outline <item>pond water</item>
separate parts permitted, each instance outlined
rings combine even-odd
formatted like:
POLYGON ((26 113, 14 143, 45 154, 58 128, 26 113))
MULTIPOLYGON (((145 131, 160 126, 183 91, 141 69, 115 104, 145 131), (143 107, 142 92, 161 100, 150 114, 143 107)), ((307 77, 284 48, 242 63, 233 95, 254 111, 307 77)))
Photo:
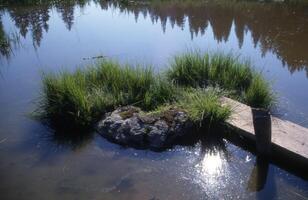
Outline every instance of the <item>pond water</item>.
POLYGON ((308 183, 304 176, 298 176, 281 166, 259 162, 252 153, 225 140, 215 141, 214 146, 201 142, 191 147, 176 147, 164 152, 128 149, 115 145, 96 135, 78 140, 54 137, 49 129, 38 122, 30 119, 27 115, 35 109, 34 101, 39 97, 42 71, 74 70, 77 66, 82 67, 97 61, 92 57, 103 56, 125 62, 151 64, 158 70, 164 70, 172 55, 191 50, 232 52, 244 58, 249 58, 257 69, 262 71, 267 78, 273 82, 273 87, 279 98, 274 114, 308 127, 308 3, 269 3, 219 0, 215 1, 161 1, 120 3, 109 1, 73 0, 31 5, 9 5, 0 7, 0 37, 1 43, 0 54, 0 199, 266 199, 308 199, 308 183))

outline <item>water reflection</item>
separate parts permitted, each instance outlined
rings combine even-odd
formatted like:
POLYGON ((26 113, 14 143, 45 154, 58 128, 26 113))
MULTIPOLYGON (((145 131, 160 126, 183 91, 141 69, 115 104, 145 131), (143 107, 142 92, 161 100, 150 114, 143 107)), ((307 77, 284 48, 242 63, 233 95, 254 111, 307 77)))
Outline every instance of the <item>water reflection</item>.
MULTIPOLYGON (((100 6, 102 10, 117 9, 122 13, 133 14, 137 23, 140 17, 146 18, 149 17, 153 23, 161 23, 161 27, 164 33, 169 22, 172 28, 176 27, 183 28, 187 20, 192 39, 199 35, 204 35, 209 26, 211 26, 214 37, 217 42, 225 42, 229 40, 231 28, 235 25, 235 33, 238 40, 238 45, 241 49, 243 45, 245 33, 250 31, 255 47, 260 46, 263 56, 268 52, 274 53, 289 70, 291 72, 304 70, 308 73, 307 67, 308 63, 308 58, 306 53, 308 50, 308 22, 307 13, 308 5, 297 3, 265 3, 254 1, 247 2, 243 1, 227 1, 223 0, 215 1, 193 1, 187 0, 179 2, 174 0, 149 2, 139 1, 123 4, 118 1, 80 0, 72 1, 49 1, 35 5, 21 6, 11 5, 0 12, 7 11, 18 29, 22 37, 26 37, 27 33, 31 33, 34 47, 39 47, 43 38, 44 32, 48 32, 49 26, 50 10, 55 9, 60 15, 68 30, 71 30, 74 24, 76 8, 82 9, 92 2, 100 6)), ((1 54, 7 54, 7 52, 1 50, 1 54)), ((2 24, 0 22, 0 30, 3 30, 2 24)))
MULTIPOLYGON (((308 58, 306 54, 308 41, 308 31, 307 5, 295 5, 297 4, 288 5, 281 3, 267 3, 267 4, 255 2, 217 1, 211 1, 207 2, 201 1, 185 1, 181 3, 174 1, 168 1, 166 2, 148 5, 140 4, 136 4, 132 6, 124 7, 120 5, 109 4, 109 6, 119 6, 122 12, 129 12, 134 13, 137 20, 140 14, 144 16, 149 15, 153 23, 160 21, 163 30, 165 30, 166 24, 169 20, 172 27, 176 26, 183 27, 185 20, 188 20, 189 27, 192 39, 199 34, 203 35, 210 24, 211 25, 216 42, 228 41, 232 25, 235 25, 236 35, 239 42, 238 46, 242 48, 245 32, 250 31, 252 36, 255 47, 260 44, 264 56, 268 52, 272 52, 276 54, 283 63, 288 65, 290 72, 304 69, 307 71, 308 58)), ((103 8, 109 8, 105 4, 103 8)))
POLYGON ((252 192, 256 192, 256 199, 271 199, 275 198, 277 194, 276 183, 276 175, 274 170, 272 168, 270 171, 270 163, 268 159, 264 157, 257 156, 256 159, 255 164, 250 174, 247 186, 248 191, 252 192))
POLYGON ((9 36, 6 34, 3 28, 3 23, 1 19, 1 15, 0 18, 0 60, 2 56, 3 57, 6 57, 4 58, 8 59, 11 51, 11 45, 9 36))
POLYGON ((215 133, 208 134, 202 138, 201 139, 200 158, 199 162, 196 166, 204 177, 213 177, 218 176, 223 173, 225 173, 224 170, 225 165, 227 161, 228 156, 228 152, 226 149, 225 142, 220 135, 214 132, 215 133))
POLYGON ((40 5, 42 6, 29 7, 25 7, 21 6, 15 7, 8 9, 10 16, 15 23, 15 25, 18 29, 22 37, 26 37, 27 33, 31 30, 32 40, 33 38, 33 44, 35 48, 40 46, 44 31, 47 32, 49 28, 48 22, 49 18, 49 7, 45 5, 40 5))
POLYGON ((221 152, 217 152, 215 153, 211 153, 205 154, 203 160, 196 166, 197 168, 200 167, 201 169, 201 173, 203 176, 210 177, 216 176, 220 174, 220 173, 224 173, 223 170, 223 158, 220 153, 221 152))
POLYGON ((51 131, 46 137, 49 141, 59 146, 63 146, 68 147, 73 150, 77 150, 81 149, 91 143, 94 137, 94 133, 80 134, 76 136, 72 137, 73 136, 67 136, 67 134, 59 133, 54 133, 54 131, 51 131))
POLYGON ((264 188, 267 178, 268 171, 269 165, 269 160, 265 158, 258 156, 254 167, 251 173, 248 184, 248 189, 253 192, 260 191, 264 188))
POLYGON ((193 181, 200 185, 212 199, 214 196, 215 198, 219 195, 221 190, 226 187, 225 183, 229 181, 230 176, 229 153, 226 146, 226 141, 222 138, 220 134, 216 132, 208 133, 201 139, 200 146, 200 151, 198 154, 198 158, 195 165, 196 176, 197 178, 193 181))

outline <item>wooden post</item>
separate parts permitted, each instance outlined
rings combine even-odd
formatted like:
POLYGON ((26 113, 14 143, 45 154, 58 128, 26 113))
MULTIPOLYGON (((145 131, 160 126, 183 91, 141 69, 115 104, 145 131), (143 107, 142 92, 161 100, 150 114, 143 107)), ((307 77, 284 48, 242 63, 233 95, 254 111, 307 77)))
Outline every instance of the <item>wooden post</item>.
POLYGON ((271 118, 270 113, 266 110, 262 109, 252 108, 253 119, 254 131, 255 131, 256 147, 257 151, 260 156, 269 156, 271 151, 271 124, 271 118))

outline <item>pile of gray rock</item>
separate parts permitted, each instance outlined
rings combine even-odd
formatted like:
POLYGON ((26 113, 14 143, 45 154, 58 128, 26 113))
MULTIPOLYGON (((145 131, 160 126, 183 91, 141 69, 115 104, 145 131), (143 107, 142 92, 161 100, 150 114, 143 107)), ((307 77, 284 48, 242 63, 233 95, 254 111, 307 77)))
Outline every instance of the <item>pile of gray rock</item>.
POLYGON ((163 149, 174 145, 176 141, 192 133, 193 124, 190 120, 186 112, 175 108, 170 108, 160 113, 153 114, 147 114, 141 111, 139 108, 131 106, 124 106, 126 107, 121 107, 106 115, 97 125, 97 131, 99 134, 115 143, 136 148, 147 148, 155 150, 163 149))

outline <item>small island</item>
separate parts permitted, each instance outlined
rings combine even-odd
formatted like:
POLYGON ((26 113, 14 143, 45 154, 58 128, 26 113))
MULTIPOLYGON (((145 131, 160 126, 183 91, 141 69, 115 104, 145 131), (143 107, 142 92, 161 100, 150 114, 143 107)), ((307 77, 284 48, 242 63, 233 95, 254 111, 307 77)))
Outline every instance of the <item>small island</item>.
POLYGON ((261 74, 253 69, 249 62, 240 61, 238 57, 231 54, 213 53, 202 53, 194 51, 175 56, 165 70, 159 73, 155 72, 151 66, 140 66, 124 65, 112 60, 104 59, 93 66, 78 69, 72 73, 65 71, 57 73, 44 73, 42 93, 36 113, 40 120, 55 129, 66 130, 59 133, 68 135, 72 137, 92 132, 96 132, 111 141, 123 145, 138 148, 147 148, 155 150, 161 150, 176 144, 184 138, 197 138, 208 132, 213 132, 225 126, 225 122, 230 116, 232 112, 231 108, 222 102, 224 96, 246 104, 250 106, 268 111, 273 104, 274 98, 270 85, 261 74))

